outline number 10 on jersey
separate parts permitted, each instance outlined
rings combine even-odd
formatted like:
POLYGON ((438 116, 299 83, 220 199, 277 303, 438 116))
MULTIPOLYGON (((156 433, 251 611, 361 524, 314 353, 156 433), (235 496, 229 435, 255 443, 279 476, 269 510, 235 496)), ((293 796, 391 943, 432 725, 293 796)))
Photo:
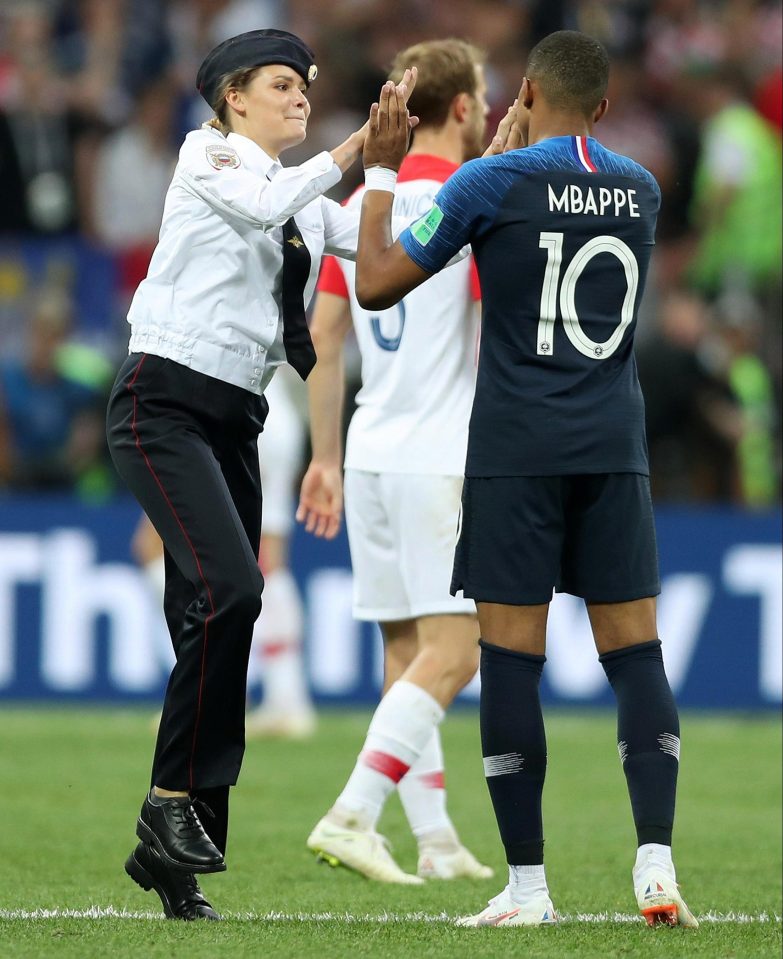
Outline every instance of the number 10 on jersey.
POLYGON ((537 354, 552 355, 554 351, 554 325, 557 319, 558 289, 560 285, 559 305, 565 331, 571 343, 582 354, 593 359, 604 360, 617 350, 626 329, 632 323, 639 282, 639 267, 633 252, 620 238, 609 236, 597 236, 585 243, 575 254, 566 268, 560 284, 560 275, 563 264, 563 232, 540 232, 539 247, 547 251, 547 261, 542 288, 540 314, 537 332, 537 354), (605 342, 597 342, 588 337, 582 327, 576 310, 575 297, 577 282, 591 260, 603 252, 616 257, 625 272, 626 290, 620 314, 620 322, 605 342))

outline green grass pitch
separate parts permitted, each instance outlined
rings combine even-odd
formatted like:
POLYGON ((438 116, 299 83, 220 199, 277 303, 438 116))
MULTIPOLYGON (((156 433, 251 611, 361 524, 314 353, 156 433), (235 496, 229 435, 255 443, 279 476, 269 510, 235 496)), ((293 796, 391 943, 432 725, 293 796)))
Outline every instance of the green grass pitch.
MULTIPOLYGON (((548 716, 549 769, 545 799, 548 877, 554 902, 563 920, 556 928, 460 930, 449 920, 480 907, 505 884, 504 861, 482 773, 476 712, 454 711, 443 724, 450 812, 466 844, 498 871, 495 880, 429 883, 423 888, 383 886, 317 863, 303 844, 309 830, 333 800, 349 772, 366 729, 368 712, 324 712, 317 737, 304 743, 253 742, 248 745, 242 779, 234 793, 228 872, 204 879, 205 892, 228 919, 222 923, 164 922, 156 896, 144 893, 123 874, 123 862, 134 843, 134 822, 144 791, 152 749, 151 710, 5 709, 0 712, 0 957, 176 957, 427 957, 557 957, 780 957, 781 951, 781 729, 778 717, 735 717, 685 714, 682 719, 683 750, 675 844, 678 874, 686 901, 703 921, 700 930, 648 929, 637 915, 630 880, 635 843, 614 733, 614 718, 606 713, 553 713, 548 716)), ((404 868, 415 869, 415 848, 395 797, 380 822, 404 868)))

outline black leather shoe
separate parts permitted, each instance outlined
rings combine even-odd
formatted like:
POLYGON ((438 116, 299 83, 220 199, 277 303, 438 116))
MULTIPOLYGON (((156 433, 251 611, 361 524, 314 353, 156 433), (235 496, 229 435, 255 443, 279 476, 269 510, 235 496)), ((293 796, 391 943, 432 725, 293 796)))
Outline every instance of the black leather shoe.
POLYGON ((203 827, 189 797, 171 797, 153 804, 148 795, 145 799, 137 823, 136 834, 144 842, 154 847, 166 866, 191 873, 207 873, 224 871, 226 867, 223 855, 212 842, 203 827))
POLYGON ((145 843, 139 843, 126 861, 125 870, 130 877, 146 891, 154 889, 160 898, 167 918, 184 920, 188 921, 197 919, 220 920, 221 916, 215 912, 210 903, 205 899, 194 874, 168 868, 161 859, 154 848, 145 843))

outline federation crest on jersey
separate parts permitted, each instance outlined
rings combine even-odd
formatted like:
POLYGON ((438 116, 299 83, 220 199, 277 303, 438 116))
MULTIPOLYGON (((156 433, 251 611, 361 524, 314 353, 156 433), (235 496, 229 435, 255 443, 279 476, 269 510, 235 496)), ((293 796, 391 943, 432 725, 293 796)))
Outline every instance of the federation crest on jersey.
POLYGON ((238 168, 241 162, 236 150, 229 146, 225 145, 208 145, 206 148, 206 154, 208 162, 217 170, 229 168, 238 168))

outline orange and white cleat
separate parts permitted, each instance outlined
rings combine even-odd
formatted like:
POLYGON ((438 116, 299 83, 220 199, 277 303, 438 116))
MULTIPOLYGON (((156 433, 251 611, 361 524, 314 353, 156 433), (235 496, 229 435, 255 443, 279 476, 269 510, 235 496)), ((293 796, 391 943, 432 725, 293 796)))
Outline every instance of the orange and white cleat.
POLYGON ((673 867, 654 853, 650 853, 645 861, 633 870, 634 888, 636 897, 641 913, 649 926, 665 925, 698 928, 698 922, 685 903, 680 894, 673 867))
POLYGON ((456 921, 456 925, 465 928, 555 925, 558 920, 548 892, 542 892, 521 903, 512 899, 508 885, 499 895, 490 900, 486 908, 476 915, 462 917, 456 921))

